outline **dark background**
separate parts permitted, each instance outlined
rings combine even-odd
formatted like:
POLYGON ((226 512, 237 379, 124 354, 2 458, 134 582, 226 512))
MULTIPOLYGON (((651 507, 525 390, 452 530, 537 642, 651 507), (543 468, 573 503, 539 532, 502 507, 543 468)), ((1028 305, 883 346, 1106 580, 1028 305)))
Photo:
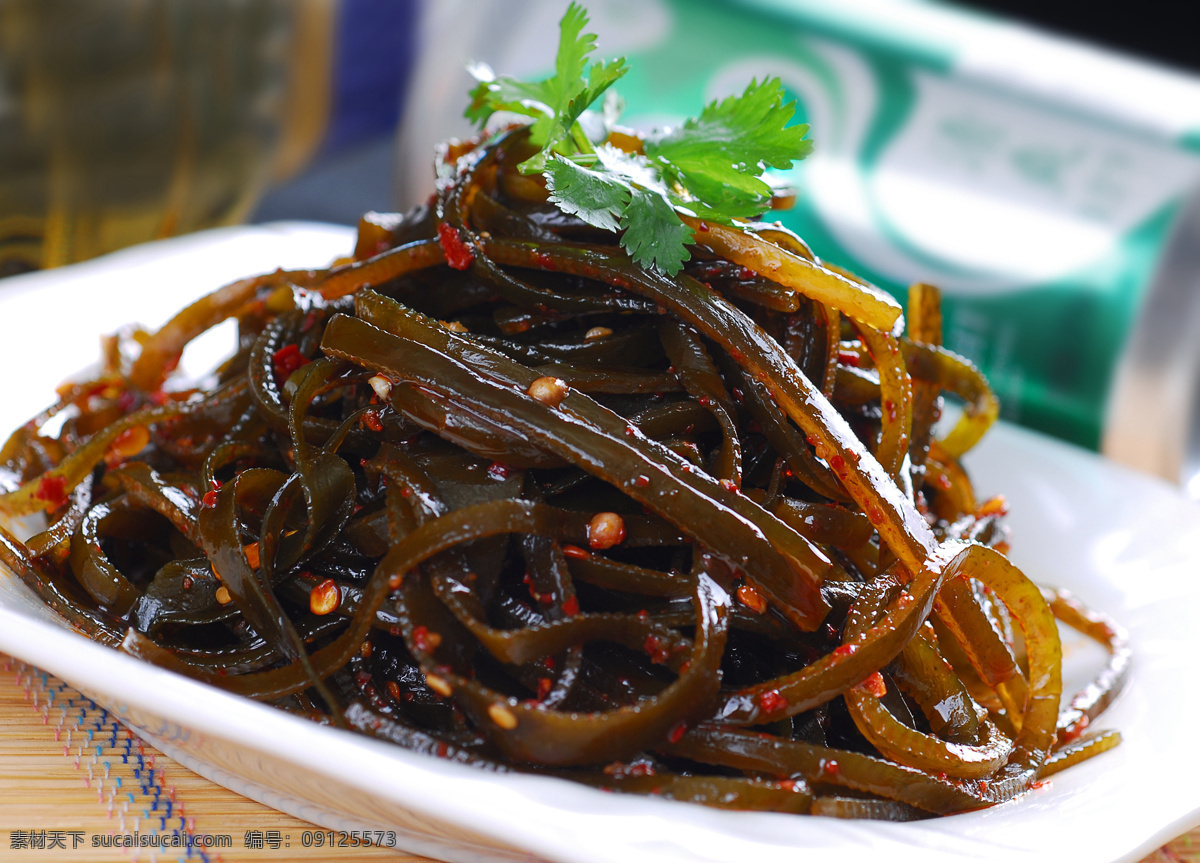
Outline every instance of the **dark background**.
POLYGON ((1200 27, 1196 22, 1200 17, 1200 5, 1193 0, 1139 0, 1132 2, 1095 0, 1087 3, 1065 0, 961 0, 953 4, 1017 19, 1053 32, 1086 40, 1181 69, 1200 72, 1200 27))

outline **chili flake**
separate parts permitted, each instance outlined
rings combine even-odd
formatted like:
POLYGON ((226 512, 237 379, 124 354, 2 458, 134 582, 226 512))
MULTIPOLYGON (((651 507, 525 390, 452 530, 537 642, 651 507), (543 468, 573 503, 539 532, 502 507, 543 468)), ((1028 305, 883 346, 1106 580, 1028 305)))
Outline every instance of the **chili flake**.
POLYGON ((458 270, 466 270, 474 260, 474 256, 469 246, 465 243, 457 230, 449 224, 443 222, 438 225, 438 239, 446 258, 447 264, 452 268, 458 270))

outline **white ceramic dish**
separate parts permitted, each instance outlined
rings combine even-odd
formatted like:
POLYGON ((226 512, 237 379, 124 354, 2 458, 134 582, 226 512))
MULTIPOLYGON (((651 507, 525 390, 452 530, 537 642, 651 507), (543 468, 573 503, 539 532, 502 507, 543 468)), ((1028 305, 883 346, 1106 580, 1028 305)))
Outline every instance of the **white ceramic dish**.
MULTIPOLYGON (((1132 684, 1103 720, 1126 736, 1118 749, 1057 776, 1046 787, 992 810, 911 824, 854 823, 815 818, 716 811, 672 802, 606 794, 547 778, 492 775, 404 752, 376 741, 317 725, 205 687, 86 641, 58 624, 22 585, 0 573, 0 649, 66 679, 111 709, 150 740, 204 775, 258 800, 327 827, 396 830, 402 848, 449 860, 660 861, 737 861, 791 859, 854 861, 1070 861, 1100 863, 1134 860, 1200 822, 1200 748, 1194 743, 1200 649, 1200 508, 1160 482, 1128 471, 1088 453, 1012 427, 999 427, 970 461, 982 493, 1003 492, 1012 506, 1013 556, 1036 580, 1068 587, 1089 603, 1116 616, 1131 632, 1136 652, 1132 684)), ((99 334, 133 319, 155 326, 188 300, 231 279, 280 266, 316 266, 350 250, 352 236, 346 228, 291 224, 215 231, 129 250, 85 265, 0 281, 0 367, 6 370, 0 429, 12 429, 44 406, 57 382, 96 359, 99 334)))

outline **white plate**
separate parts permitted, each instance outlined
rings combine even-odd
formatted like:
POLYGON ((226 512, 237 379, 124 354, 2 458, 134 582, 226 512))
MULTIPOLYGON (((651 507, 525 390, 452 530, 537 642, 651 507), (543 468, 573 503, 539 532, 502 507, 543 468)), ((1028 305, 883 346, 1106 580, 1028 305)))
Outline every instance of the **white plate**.
MULTIPOLYGON (((203 775, 282 810, 331 828, 396 830, 403 848, 455 861, 546 859, 560 861, 735 861, 826 858, 840 861, 1064 861, 1104 863, 1133 860, 1200 823, 1200 748, 1195 742, 1200 695, 1200 508, 1157 480, 1127 471, 1086 452, 1012 427, 1000 426, 970 460, 981 493, 1004 492, 1012 508, 1013 557, 1036 580, 1069 588, 1130 628, 1136 653, 1132 683, 1102 723, 1122 730, 1125 740, 1119 748, 1055 777, 1046 787, 991 810, 912 824, 885 824, 719 811, 666 801, 606 794, 566 782, 529 776, 496 776, 415 755, 361 736, 322 727, 145 665, 67 631, 16 581, 0 576, 0 649, 55 674, 113 710, 147 738, 203 775)), ((295 224, 215 231, 130 250, 88 264, 0 281, 0 367, 6 370, 0 429, 15 428, 50 400, 54 384, 97 358, 97 335, 133 319, 155 326, 188 300, 228 280, 279 266, 316 266, 351 249, 349 229, 295 224)))

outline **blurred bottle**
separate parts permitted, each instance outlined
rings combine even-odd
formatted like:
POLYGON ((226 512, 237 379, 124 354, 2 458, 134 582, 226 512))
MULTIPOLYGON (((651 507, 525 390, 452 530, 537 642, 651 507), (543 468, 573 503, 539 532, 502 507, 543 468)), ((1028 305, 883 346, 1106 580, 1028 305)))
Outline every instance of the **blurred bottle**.
MULTIPOLYGON (((1001 398, 1003 416, 1181 482, 1200 474, 1200 254, 1200 79, 990 17, 923 0, 594 0, 588 3, 600 57, 627 55, 631 72, 615 86, 628 103, 623 122, 643 129, 680 122, 710 101, 742 90, 753 77, 778 76, 812 129, 815 151, 787 175, 800 194, 793 211, 773 214, 806 238, 817 253, 858 272, 903 300, 912 281, 931 282, 944 290, 945 345, 980 364, 1001 398)), ((411 104, 401 135, 400 172, 409 201, 433 188, 427 157, 432 140, 468 131, 460 112, 471 80, 461 68, 470 59, 486 61, 498 72, 539 77, 551 72, 562 4, 547 0, 495 0, 482 8, 468 0, 442 0, 429 15, 411 104)))
POLYGON ((392 131, 399 112, 399 88, 410 52, 413 0, 0 0, 0 275, 71 263, 140 242, 244 220, 268 184, 291 176, 317 159, 374 133, 392 131))
POLYGON ((3 0, 0 4, 0 248, 0 269, 7 271, 64 265, 138 242, 239 220, 262 188, 280 129, 287 70, 284 50, 292 18, 286 3, 222 0, 194 4, 158 0, 95 3, 84 0, 3 0))

